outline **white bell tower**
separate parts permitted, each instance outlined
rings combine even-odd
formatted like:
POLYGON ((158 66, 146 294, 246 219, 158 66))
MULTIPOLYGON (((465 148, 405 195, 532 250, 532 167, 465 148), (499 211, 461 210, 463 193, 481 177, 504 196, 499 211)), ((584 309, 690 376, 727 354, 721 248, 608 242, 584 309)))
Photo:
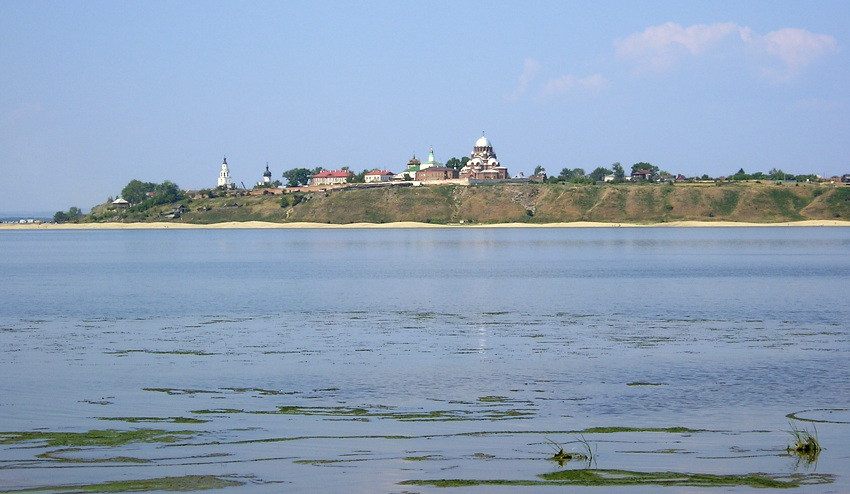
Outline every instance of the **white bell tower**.
POLYGON ((223 187, 227 189, 233 188, 233 186, 225 156, 222 164, 220 174, 218 180, 218 187, 223 187))

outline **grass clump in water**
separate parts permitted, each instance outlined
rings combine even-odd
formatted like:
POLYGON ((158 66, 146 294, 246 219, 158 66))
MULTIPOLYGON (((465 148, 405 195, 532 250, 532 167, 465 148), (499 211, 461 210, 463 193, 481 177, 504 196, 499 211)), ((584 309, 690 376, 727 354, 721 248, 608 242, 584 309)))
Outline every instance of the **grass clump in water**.
POLYGON ((789 454, 793 453, 810 462, 816 460, 822 449, 818 439, 816 427, 813 426, 814 433, 809 432, 807 429, 799 429, 791 422, 791 431, 788 432, 792 435, 792 444, 787 447, 789 454))
POLYGON ((549 438, 545 438, 555 450, 555 454, 548 460, 556 461, 560 466, 564 466, 565 463, 574 460, 586 461, 589 465, 594 459, 593 451, 588 441, 582 436, 578 440, 582 447, 583 452, 573 452, 571 453, 565 452, 562 446, 549 438))

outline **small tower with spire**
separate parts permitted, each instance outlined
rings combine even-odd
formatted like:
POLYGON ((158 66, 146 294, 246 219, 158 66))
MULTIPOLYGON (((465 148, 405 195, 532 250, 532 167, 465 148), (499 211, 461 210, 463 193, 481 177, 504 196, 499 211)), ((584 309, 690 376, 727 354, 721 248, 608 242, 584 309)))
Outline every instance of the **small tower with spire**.
POLYGON ((269 170, 268 162, 267 162, 265 171, 263 174, 263 184, 267 185, 271 183, 271 178, 272 174, 269 170))
POLYGON ((429 156, 428 161, 421 163, 420 170, 424 170, 428 168, 435 167, 440 167, 444 164, 435 160, 434 152, 433 148, 430 148, 429 156))

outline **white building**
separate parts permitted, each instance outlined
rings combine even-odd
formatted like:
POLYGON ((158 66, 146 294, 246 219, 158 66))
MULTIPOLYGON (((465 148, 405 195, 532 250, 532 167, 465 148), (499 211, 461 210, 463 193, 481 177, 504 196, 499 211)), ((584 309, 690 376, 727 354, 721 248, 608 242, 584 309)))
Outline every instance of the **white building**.
POLYGON ((218 178, 218 187, 229 189, 235 188, 231 178, 226 160, 225 156, 222 164, 220 174, 218 178))
POLYGON ((460 172, 460 178, 477 179, 507 179, 509 176, 507 168, 501 166, 490 142, 483 134, 476 142, 472 153, 469 160, 460 172))
POLYGON ((395 174, 392 172, 384 170, 374 170, 365 174, 364 178, 366 183, 373 183, 388 182, 392 180, 395 174))

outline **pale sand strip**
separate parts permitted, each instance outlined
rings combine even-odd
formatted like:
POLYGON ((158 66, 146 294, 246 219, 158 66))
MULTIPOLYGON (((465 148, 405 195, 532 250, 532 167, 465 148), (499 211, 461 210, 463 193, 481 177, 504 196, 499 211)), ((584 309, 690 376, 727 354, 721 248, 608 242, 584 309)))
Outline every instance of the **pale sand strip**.
POLYGON ((95 223, 73 224, 0 224, 0 230, 129 230, 152 229, 326 229, 400 228, 616 228, 620 227, 637 228, 702 227, 774 227, 778 226, 809 227, 850 227, 850 222, 833 220, 808 220, 796 222, 770 223, 752 223, 721 221, 704 222, 700 221, 684 221, 650 224, 581 222, 537 224, 517 223, 462 225, 441 225, 413 222, 402 222, 378 224, 368 223, 355 223, 342 225, 319 223, 276 223, 256 221, 240 222, 226 222, 206 225, 190 224, 177 222, 167 223, 95 223))

